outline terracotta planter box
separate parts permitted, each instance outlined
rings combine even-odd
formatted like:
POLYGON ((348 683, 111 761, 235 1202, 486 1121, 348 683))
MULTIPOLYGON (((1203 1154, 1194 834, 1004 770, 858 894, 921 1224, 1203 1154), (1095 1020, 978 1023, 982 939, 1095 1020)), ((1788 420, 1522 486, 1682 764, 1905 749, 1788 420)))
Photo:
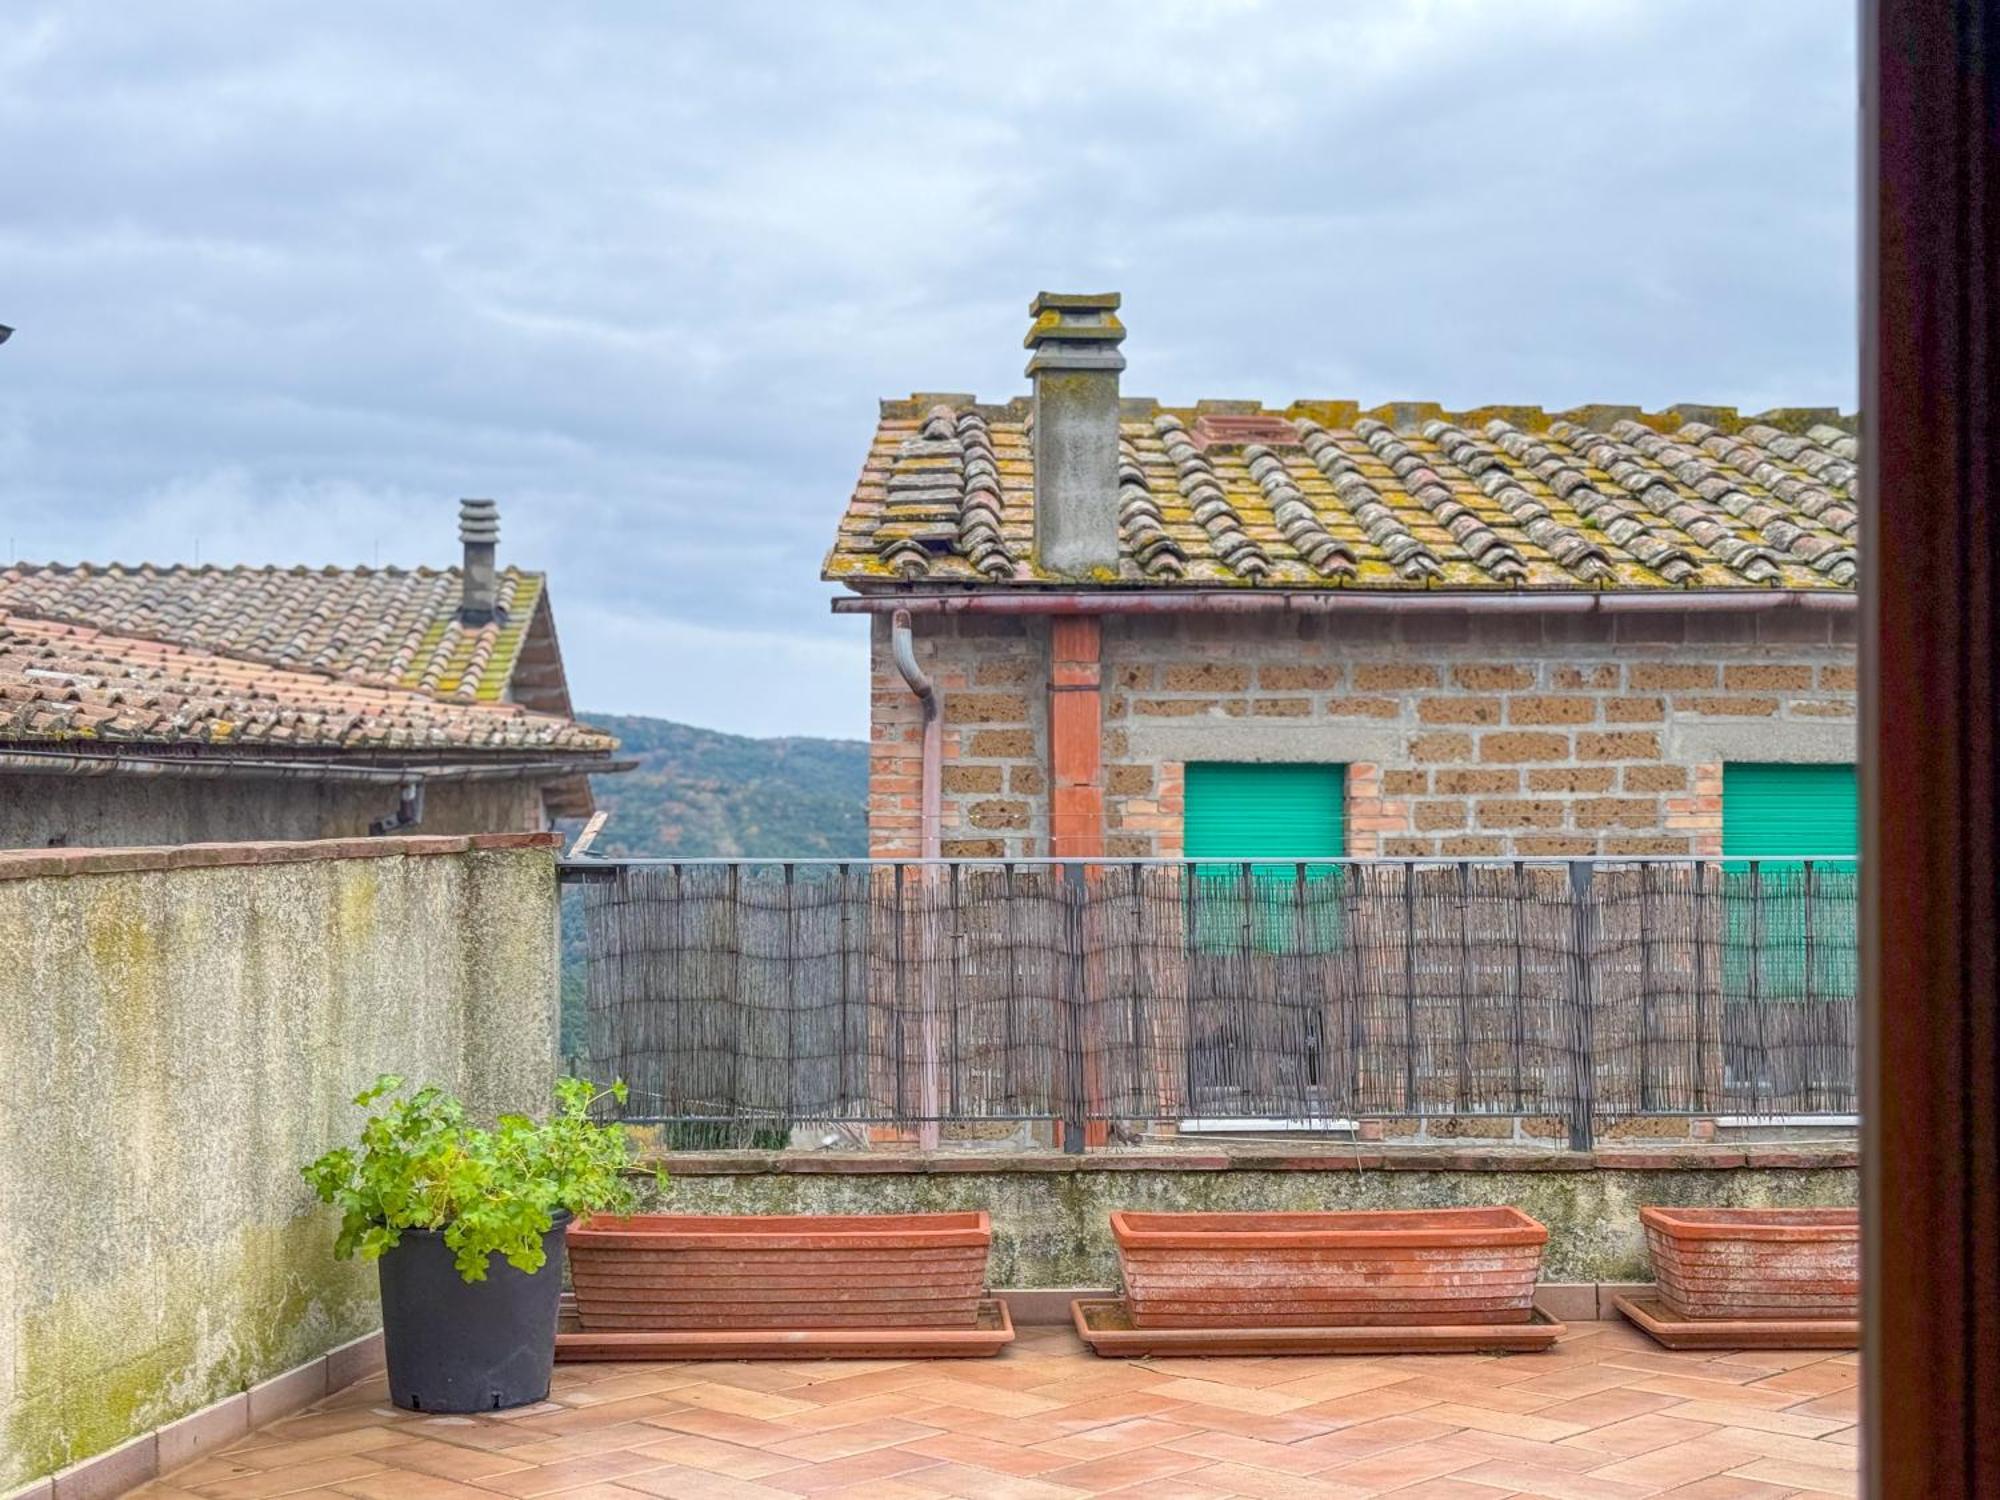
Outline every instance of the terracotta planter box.
POLYGON ((1856 1209, 1829 1208, 1781 1209, 1673 1208, 1647 1206, 1640 1210, 1658 1285, 1659 1302, 1670 1316, 1683 1320, 1857 1319, 1860 1274, 1859 1215, 1856 1209))
POLYGON ((650 1330, 971 1328, 978 1319, 991 1233, 988 1215, 982 1213, 846 1216, 648 1215, 592 1218, 569 1229, 568 1254, 579 1319, 584 1331, 650 1330))
POLYGON ((1304 1213, 1113 1213, 1110 1218, 1120 1257, 1130 1318, 1138 1328, 1302 1327, 1491 1325, 1529 1322, 1547 1229, 1515 1208, 1492 1208, 1304 1213))

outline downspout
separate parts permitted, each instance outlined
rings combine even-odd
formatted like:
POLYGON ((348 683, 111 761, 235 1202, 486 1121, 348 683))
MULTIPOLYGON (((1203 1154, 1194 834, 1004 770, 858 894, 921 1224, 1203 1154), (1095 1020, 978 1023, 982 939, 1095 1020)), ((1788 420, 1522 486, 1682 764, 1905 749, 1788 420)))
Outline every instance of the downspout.
MULTIPOLYGON (((923 673, 916 659, 909 612, 898 610, 892 617, 892 652, 899 673, 921 705, 923 726, 920 792, 920 857, 928 862, 941 857, 941 704, 934 682, 923 673)), ((925 1152, 935 1151, 941 1142, 940 1050, 935 981, 935 954, 930 950, 936 924, 920 916, 918 926, 920 1037, 919 1112, 918 1145, 925 1152)), ((929 864, 919 867, 919 888, 927 903, 932 893, 926 889, 937 867, 929 864)))
POLYGON ((897 608, 892 617, 892 652, 898 671, 922 707, 922 740, 920 794, 920 857, 930 861, 941 857, 941 759, 942 753, 941 702, 933 681, 920 669, 914 650, 910 611, 897 608))

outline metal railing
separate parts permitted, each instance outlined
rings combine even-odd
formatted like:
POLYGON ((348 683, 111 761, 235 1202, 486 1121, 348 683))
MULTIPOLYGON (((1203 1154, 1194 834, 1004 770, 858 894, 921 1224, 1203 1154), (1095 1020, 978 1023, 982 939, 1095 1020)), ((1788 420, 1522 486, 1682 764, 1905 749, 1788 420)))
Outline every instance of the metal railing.
POLYGON ((1851 859, 1604 860, 1434 861, 570 861, 563 877, 579 886, 586 1043, 580 1066, 631 1085, 628 1119, 786 1128, 812 1122, 1064 1121, 1066 1145, 1079 1146, 1090 1122, 1273 1119, 1323 1123, 1371 1117, 1510 1116, 1560 1121, 1573 1145, 1588 1146, 1605 1122, 1637 1115, 1831 1117, 1856 1111, 1856 873, 1851 859))

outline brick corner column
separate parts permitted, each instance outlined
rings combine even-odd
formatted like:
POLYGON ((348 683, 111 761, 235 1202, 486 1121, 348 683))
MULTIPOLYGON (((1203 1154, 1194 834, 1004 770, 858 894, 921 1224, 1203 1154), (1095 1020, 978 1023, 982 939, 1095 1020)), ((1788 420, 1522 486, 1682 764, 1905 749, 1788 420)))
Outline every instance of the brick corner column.
MULTIPOLYGON (((1050 828, 1051 855, 1061 858, 1101 858, 1105 847, 1105 811, 1102 767, 1101 616, 1067 615, 1051 619, 1049 692, 1050 828)), ((1099 1062, 1085 1050, 1081 1082, 1087 1109, 1105 1097, 1099 1062)), ((1085 1118, 1082 1147, 1101 1147, 1110 1143, 1109 1121, 1099 1118, 1085 1118)))
POLYGON ((1054 616, 1050 632, 1049 727, 1051 854, 1057 857, 1102 857, 1105 843, 1104 783, 1102 771, 1101 618, 1094 615, 1054 616))

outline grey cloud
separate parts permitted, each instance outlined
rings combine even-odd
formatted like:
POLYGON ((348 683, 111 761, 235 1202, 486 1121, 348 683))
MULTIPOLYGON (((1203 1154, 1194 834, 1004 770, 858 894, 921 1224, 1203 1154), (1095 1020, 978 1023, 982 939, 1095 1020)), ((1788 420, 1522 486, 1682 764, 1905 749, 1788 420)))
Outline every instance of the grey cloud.
POLYGON ((552 570, 570 668, 584 703, 754 731, 861 732, 866 710, 859 625, 827 618, 816 569, 869 437, 876 397, 922 389, 1020 390, 1025 300, 1039 287, 1119 287, 1127 296, 1129 389, 1181 401, 1199 396, 1848 405, 1855 399, 1853 25, 1821 3, 1281 3, 542 5, 16 4, 0 20, 0 148, 9 193, 0 234, 0 317, 23 331, 0 355, 0 531, 26 556, 281 561, 449 561, 458 494, 501 499, 504 555, 552 570))

